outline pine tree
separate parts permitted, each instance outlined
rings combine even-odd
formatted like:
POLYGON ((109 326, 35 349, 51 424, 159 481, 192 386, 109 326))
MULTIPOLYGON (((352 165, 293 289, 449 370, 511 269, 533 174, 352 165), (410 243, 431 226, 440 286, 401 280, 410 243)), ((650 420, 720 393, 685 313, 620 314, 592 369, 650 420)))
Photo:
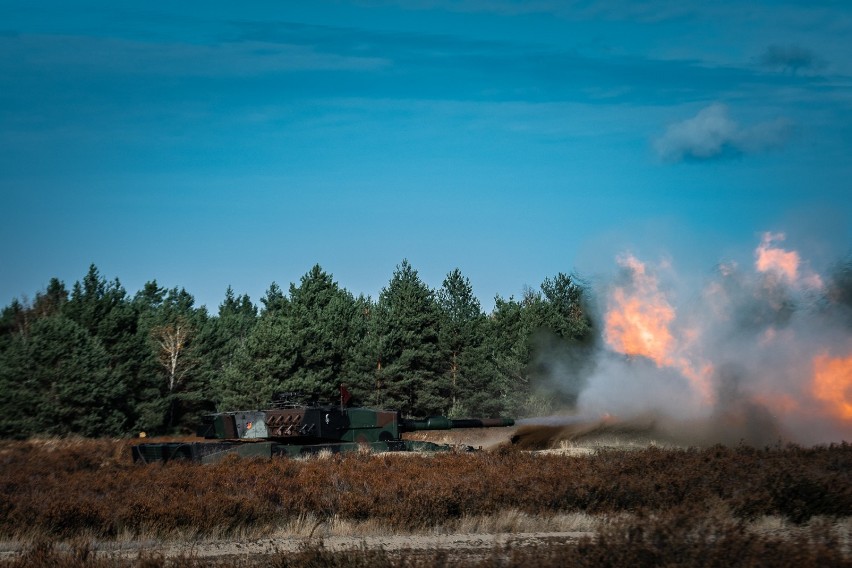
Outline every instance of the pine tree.
POLYGON ((295 370, 296 358, 291 348, 292 342, 288 321, 282 313, 266 313, 262 315, 247 337, 245 342, 237 348, 231 362, 214 382, 215 401, 219 410, 252 409, 261 408, 270 401, 274 393, 285 390, 284 381, 295 370))
POLYGON ((248 295, 244 294, 238 297, 234 295, 233 289, 228 286, 225 299, 219 307, 218 316, 209 318, 200 331, 197 340, 199 368, 198 373, 205 388, 204 399, 210 401, 210 409, 215 409, 216 402, 221 398, 217 388, 228 368, 235 363, 238 351, 244 347, 258 320, 257 307, 253 305, 248 295))
POLYGON ((397 408, 407 414, 419 416, 446 413, 451 405, 450 388, 447 383, 443 360, 439 346, 438 331, 440 313, 433 293, 421 280, 416 272, 405 259, 396 269, 388 286, 381 291, 376 311, 376 336, 378 348, 378 397, 380 404, 397 408))
POLYGON ((265 294, 261 299, 261 303, 264 305, 263 312, 264 315, 268 314, 272 315, 277 314, 285 314, 288 309, 288 300, 277 283, 272 282, 265 294))
POLYGON ((17 299, 13 299, 9 306, 5 307, 0 315, 0 352, 16 335, 27 334, 34 315, 30 309, 17 299))
POLYGON ((322 270, 318 264, 300 279, 300 286, 290 285, 289 317, 291 348, 297 362, 292 374, 283 381, 287 389, 318 395, 327 399, 333 399, 343 378, 343 370, 349 349, 349 331, 356 314, 356 304, 351 294, 340 288, 330 275, 322 270))
POLYGON ((495 306, 488 320, 488 328, 486 344, 490 362, 495 370, 494 380, 499 387, 504 404, 503 411, 516 416, 524 411, 522 406, 529 398, 532 388, 529 366, 532 359, 532 339, 533 331, 525 303, 517 301, 512 297, 504 299, 498 295, 495 299, 495 306))
POLYGON ((475 295, 469 280, 461 274, 458 268, 447 275, 437 295, 438 303, 441 309, 441 320, 439 332, 439 340, 442 354, 445 358, 446 381, 450 386, 452 404, 449 414, 453 416, 468 415, 498 415, 502 409, 500 386, 495 379, 495 370, 489 361, 485 344, 487 320, 475 295))
POLYGON ((61 313, 79 325, 101 344, 109 356, 109 367, 112 374, 125 387, 125 394, 118 403, 118 408, 126 416, 128 425, 135 424, 137 411, 135 405, 138 400, 135 395, 136 387, 144 370, 144 362, 147 355, 147 337, 139 327, 139 312, 127 296, 126 292, 117 278, 110 282, 101 276, 96 266, 92 264, 83 280, 75 283, 68 301, 64 305, 61 313))
POLYGON ((126 394, 125 386, 110 365, 110 357, 97 338, 93 337, 77 323, 59 314, 35 320, 27 334, 19 335, 4 352, 0 364, 0 381, 4 394, 0 409, 0 437, 23 437, 33 435, 62 435, 73 433, 89 436, 115 436, 124 432, 126 416, 121 412, 120 402, 126 394))
POLYGON ((61 313, 68 299, 68 292, 63 282, 56 278, 52 278, 49 283, 46 289, 43 293, 37 293, 32 310, 36 317, 45 317, 61 313))
MULTIPOLYGON (((588 365, 592 363, 591 352, 591 322, 584 307, 583 288, 570 276, 560 273, 555 277, 545 279, 541 286, 541 292, 537 297, 533 314, 535 329, 534 339, 536 348, 530 370, 537 395, 548 401, 553 410, 562 407, 573 407, 585 385, 585 378, 588 374, 588 365)), ((543 407, 539 412, 547 412, 543 407)))
POLYGON ((379 356, 379 344, 377 336, 376 314, 377 308, 371 298, 362 295, 354 299, 354 311, 348 332, 347 347, 347 353, 344 363, 342 375, 343 382, 358 403, 376 406, 381 405, 379 381, 381 380, 381 368, 379 356))
POLYGON ((501 379, 509 385, 512 404, 518 414, 537 415, 549 413, 561 406, 573 406, 583 387, 586 365, 590 363, 591 321, 586 313, 582 287, 571 277, 561 273, 552 279, 546 278, 538 291, 527 289, 521 301, 497 299, 492 319, 492 356, 498 367, 501 379))
POLYGON ((159 314, 168 291, 154 280, 146 283, 134 298, 132 303, 138 318, 137 334, 144 346, 138 362, 139 369, 136 379, 130 386, 132 414, 132 432, 165 433, 169 401, 167 400, 165 388, 160 376, 160 370, 155 350, 151 344, 152 327, 159 325, 159 314))
POLYGON ((540 287, 547 306, 547 312, 543 320, 544 325, 559 337, 571 341, 585 341, 591 335, 591 321, 586 312, 584 302, 583 287, 570 276, 560 272, 554 279, 546 278, 540 287))

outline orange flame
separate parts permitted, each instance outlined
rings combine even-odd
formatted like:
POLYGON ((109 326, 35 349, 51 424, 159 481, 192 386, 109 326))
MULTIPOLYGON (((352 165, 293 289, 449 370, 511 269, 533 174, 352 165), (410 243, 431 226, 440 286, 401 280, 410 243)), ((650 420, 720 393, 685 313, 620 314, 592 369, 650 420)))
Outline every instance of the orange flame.
POLYGON ((833 414, 845 421, 852 421, 852 356, 833 358, 825 352, 814 358, 813 365, 814 372, 813 377, 813 396, 827 405, 833 414))
POLYGON ((610 346, 617 351, 629 355, 642 355, 652 360, 659 366, 667 366, 672 364, 672 352, 674 348, 674 339, 669 328, 675 317, 675 311, 657 287, 657 280, 646 272, 644 264, 634 257, 629 255, 618 259, 619 264, 631 271, 634 287, 630 290, 620 287, 613 291, 611 299, 613 306, 606 315, 605 330, 605 337, 610 346))
POLYGON ((737 310, 750 306, 751 298, 818 298, 811 293, 826 291, 821 278, 795 250, 786 250, 779 245, 786 237, 780 233, 765 233, 754 251, 754 274, 743 274, 733 262, 719 266, 722 280, 710 283, 700 306, 688 305, 680 313, 673 298, 659 282, 657 269, 629 255, 618 257, 618 265, 629 275, 629 281, 610 289, 604 319, 603 339, 612 350, 627 355, 644 357, 659 367, 677 371, 703 406, 712 408, 718 393, 725 394, 725 374, 715 374, 714 367, 736 369, 737 386, 736 396, 760 406, 784 427, 803 425, 802 436, 817 437, 847 435, 852 422, 852 350, 828 353, 825 341, 834 346, 848 331, 836 327, 837 323, 809 309, 809 302, 802 302, 799 321, 772 320, 763 327, 740 329, 737 310), (800 337, 804 329, 811 334, 806 338, 800 337), (814 349, 820 339, 822 347, 814 349))
POLYGON ((709 381, 713 367, 706 363, 695 365, 681 353, 684 349, 683 344, 695 342, 699 331, 692 329, 683 331, 680 344, 675 338, 671 329, 675 322, 676 312, 659 287, 656 277, 648 271, 643 263, 631 255, 619 257, 617 262, 631 273, 631 286, 614 288, 610 298, 610 308, 605 317, 604 339, 615 351, 633 356, 643 356, 651 360, 659 367, 673 367, 689 380, 707 402, 712 401, 712 389, 709 381))

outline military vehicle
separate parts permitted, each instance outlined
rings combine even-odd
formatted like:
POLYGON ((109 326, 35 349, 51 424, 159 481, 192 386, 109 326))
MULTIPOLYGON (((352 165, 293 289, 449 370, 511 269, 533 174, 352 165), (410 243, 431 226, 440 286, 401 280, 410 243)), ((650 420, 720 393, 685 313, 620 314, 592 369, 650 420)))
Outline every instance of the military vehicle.
POLYGON ((411 451, 450 451, 454 447, 422 441, 402 439, 405 432, 467 428, 505 427, 514 425, 514 420, 505 418, 465 419, 452 419, 441 416, 434 416, 420 420, 403 419, 398 411, 382 410, 353 406, 351 397, 345 387, 341 387, 341 399, 339 404, 304 399, 293 393, 283 393, 274 397, 269 409, 263 410, 221 412, 205 416, 196 434, 206 439, 220 441, 143 443, 132 447, 133 461, 145 463, 183 459, 205 463, 215 463, 231 453, 246 457, 301 456, 326 452, 334 453, 366 450, 378 452, 411 451))

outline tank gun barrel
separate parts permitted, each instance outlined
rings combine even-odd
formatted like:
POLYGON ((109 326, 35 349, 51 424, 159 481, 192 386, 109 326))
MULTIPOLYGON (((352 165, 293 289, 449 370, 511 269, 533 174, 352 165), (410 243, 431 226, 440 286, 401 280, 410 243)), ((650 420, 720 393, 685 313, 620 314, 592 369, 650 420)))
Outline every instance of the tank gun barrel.
POLYGON ((454 419, 442 416, 434 416, 423 419, 402 419, 398 410, 386 410, 352 406, 350 394, 342 386, 340 404, 323 403, 313 399, 306 403, 299 403, 293 394, 280 395, 266 410, 225 411, 204 416, 196 434, 212 442, 174 442, 137 444, 132 447, 133 461, 149 462, 182 459, 212 463, 229 454, 251 457, 297 456, 322 452, 351 452, 366 449, 376 451, 450 451, 453 447, 425 441, 403 439, 402 434, 406 432, 468 428, 484 428, 514 426, 514 420, 507 418, 476 418, 454 419))
POLYGON ((404 432, 474 428, 506 427, 514 425, 514 420, 509 418, 476 418, 452 419, 442 416, 433 416, 421 420, 409 419, 401 419, 399 425, 400 431, 404 432))

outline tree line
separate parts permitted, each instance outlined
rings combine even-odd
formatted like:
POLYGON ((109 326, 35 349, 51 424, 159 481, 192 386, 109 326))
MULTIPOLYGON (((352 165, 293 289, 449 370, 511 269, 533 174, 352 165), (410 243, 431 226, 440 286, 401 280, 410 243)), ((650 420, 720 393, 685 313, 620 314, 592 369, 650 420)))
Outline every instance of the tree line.
POLYGON ((46 435, 123 436, 145 431, 150 434, 184 433, 193 430, 201 414, 221 410, 262 408, 277 391, 300 392, 333 401, 342 382, 363 405, 397 409, 410 416, 446 415, 463 416, 527 415, 545 412, 571 396, 549 386, 556 372, 552 366, 568 362, 591 341, 591 322, 585 304, 585 290, 575 277, 561 273, 515 299, 496 297, 494 310, 485 314, 469 281, 457 268, 448 274, 439 289, 429 289, 408 261, 400 263, 376 300, 347 291, 317 264, 286 292, 273 282, 257 304, 228 288, 216 314, 195 305, 193 296, 182 288, 165 289, 152 280, 131 297, 117 279, 108 282, 93 264, 84 277, 69 289, 56 277, 30 301, 13 300, 0 314, 0 438, 46 435))

